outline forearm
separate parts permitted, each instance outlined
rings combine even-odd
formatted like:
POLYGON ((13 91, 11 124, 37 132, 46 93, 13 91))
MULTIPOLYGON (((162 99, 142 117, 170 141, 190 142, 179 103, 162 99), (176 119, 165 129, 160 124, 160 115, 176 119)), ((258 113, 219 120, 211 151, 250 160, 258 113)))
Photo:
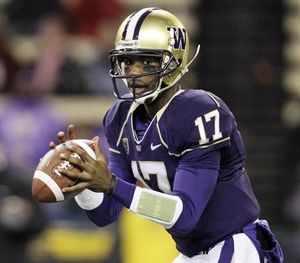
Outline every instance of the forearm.
MULTIPOLYGON (((81 208, 85 210, 90 220, 97 225, 102 227, 111 223, 117 220, 122 209, 124 204, 119 202, 116 198, 111 195, 98 192, 94 192, 86 189, 80 194, 75 197, 76 201, 81 208)), ((126 166, 126 163, 119 160, 114 162, 112 158, 109 169, 115 174, 117 174, 125 180, 128 181, 133 182, 133 178, 129 170, 126 166)), ((123 194, 128 195, 128 192, 123 194)))
POLYGON ((94 198, 98 199, 92 202, 91 207, 82 207, 87 213, 91 221, 100 226, 109 224, 117 219, 123 206, 127 208, 131 211, 139 215, 162 225, 166 228, 182 233, 187 233, 192 229, 199 219, 214 189, 218 175, 217 169, 190 168, 195 166, 188 163, 182 163, 177 170, 173 186, 173 194, 167 194, 148 189, 137 187, 133 176, 130 170, 124 165, 120 166, 120 162, 113 161, 110 164, 110 169, 113 174, 117 175, 117 180, 112 191, 109 195, 101 193, 94 193, 94 198))
POLYGON ((192 229, 199 219, 208 200, 213 191, 216 181, 217 175, 217 171, 212 169, 195 169, 193 170, 182 170, 178 172, 176 181, 174 185, 174 190, 173 195, 166 194, 143 188, 138 187, 119 178, 118 179, 112 195, 108 195, 101 193, 90 192, 84 197, 85 192, 76 197, 77 203, 86 211, 89 218, 92 222, 101 227, 109 224, 117 220, 123 205, 131 211, 143 217, 162 225, 168 229, 172 228, 172 231, 183 233, 187 233, 192 229), (189 177, 188 183, 185 178, 189 177), (183 184, 182 180, 186 181, 183 184))
POLYGON ((90 220, 97 225, 102 227, 111 223, 117 220, 121 211, 123 206, 127 207, 127 204, 131 202, 135 187, 135 185, 127 182, 119 178, 119 182, 116 185, 115 192, 117 190, 119 198, 113 195, 107 195, 102 193, 103 197, 103 201, 96 208, 91 210, 87 210, 86 212, 90 220), (126 187, 122 187, 122 183, 126 187), (119 201, 122 200, 122 202, 119 201))
POLYGON ((122 209, 123 205, 117 201, 113 198, 105 195, 106 194, 93 192, 87 189, 80 194, 75 197, 76 202, 81 208, 85 210, 90 220, 95 224, 101 227, 103 227, 117 220, 122 209))
POLYGON ((166 228, 181 233, 187 233, 192 229, 199 219, 214 189, 218 172, 212 169, 191 169, 178 171, 176 181, 174 185, 174 191, 172 195, 163 193, 148 189, 138 187, 132 184, 127 183, 121 179, 117 180, 116 188, 114 189, 113 196, 131 211, 143 217, 162 225, 166 228), (190 178, 187 183, 186 178, 190 178))

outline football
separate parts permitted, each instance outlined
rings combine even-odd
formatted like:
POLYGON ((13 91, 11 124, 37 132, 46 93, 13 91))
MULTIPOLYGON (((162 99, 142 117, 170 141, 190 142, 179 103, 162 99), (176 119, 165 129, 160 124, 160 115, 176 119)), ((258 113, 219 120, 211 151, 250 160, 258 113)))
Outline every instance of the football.
POLYGON ((60 158, 60 154, 63 153, 67 155, 70 155, 76 158, 81 158, 75 153, 70 151, 67 147, 69 145, 73 145, 81 148, 87 152, 92 158, 96 158, 95 154, 92 148, 93 141, 89 140, 81 139, 75 140, 70 140, 58 145, 54 148, 48 151, 41 159, 37 166, 33 176, 32 185, 32 194, 35 199, 41 202, 60 202, 72 198, 79 193, 66 194, 62 192, 62 189, 69 186, 75 185, 79 181, 74 181, 66 177, 61 175, 58 170, 60 169, 75 170, 79 170, 79 168, 73 165, 69 162, 60 158))

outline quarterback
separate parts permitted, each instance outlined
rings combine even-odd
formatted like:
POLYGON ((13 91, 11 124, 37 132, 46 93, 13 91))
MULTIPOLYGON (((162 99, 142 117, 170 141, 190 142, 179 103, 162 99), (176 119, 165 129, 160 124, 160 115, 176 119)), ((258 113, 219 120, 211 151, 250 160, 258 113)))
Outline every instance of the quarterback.
MULTIPOLYGON (((173 238, 180 253, 173 263, 195 262, 236 263, 283 262, 282 251, 266 220, 260 218, 260 209, 244 166, 246 156, 244 144, 233 114, 225 103, 212 93, 202 90, 182 88, 179 83, 180 78, 187 72, 190 64, 198 54, 199 48, 193 58, 189 61, 189 40, 187 30, 177 17, 167 11, 156 8, 144 8, 132 14, 125 19, 118 30, 114 48, 109 54, 111 65, 110 75, 112 79, 115 94, 118 99, 105 115, 103 125, 110 148, 109 164, 106 164, 103 153, 99 147, 99 137, 94 138, 96 159, 91 158, 81 149, 74 147, 70 149, 80 155, 82 159, 63 156, 60 157, 80 167, 83 172, 61 171, 67 177, 80 180, 79 184, 63 189, 65 193, 82 190, 75 198, 79 206, 86 211, 88 218, 98 226, 103 227, 117 220, 123 207, 134 213, 163 226, 173 238)), ((69 125, 66 139, 62 131, 59 136, 61 142, 74 138, 74 127, 69 125)))

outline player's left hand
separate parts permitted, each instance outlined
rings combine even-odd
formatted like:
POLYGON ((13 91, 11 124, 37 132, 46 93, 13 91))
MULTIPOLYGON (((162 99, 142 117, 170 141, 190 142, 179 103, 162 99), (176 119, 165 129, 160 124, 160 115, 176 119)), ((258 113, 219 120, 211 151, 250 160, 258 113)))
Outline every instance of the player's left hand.
POLYGON ((79 182, 73 186, 65 188, 62 191, 65 193, 69 193, 74 192, 80 190, 89 189, 95 192, 107 192, 111 186, 112 175, 108 167, 103 153, 100 148, 99 141, 99 136, 92 139, 94 142, 93 146, 96 157, 96 159, 92 158, 89 154, 82 149, 73 145, 68 148, 73 152, 79 155, 81 159, 69 156, 62 154, 61 157, 64 160, 68 161, 74 165, 80 168, 81 172, 68 171, 65 169, 59 171, 62 175, 67 177, 75 181, 79 178, 79 182))
MULTIPOLYGON (((57 137, 59 142, 59 144, 66 142, 66 141, 75 139, 75 126, 73 124, 69 124, 67 128, 67 132, 66 136, 64 131, 60 131, 57 133, 57 137)), ((52 140, 49 144, 49 148, 52 149, 53 149, 58 145, 53 141, 52 140)))

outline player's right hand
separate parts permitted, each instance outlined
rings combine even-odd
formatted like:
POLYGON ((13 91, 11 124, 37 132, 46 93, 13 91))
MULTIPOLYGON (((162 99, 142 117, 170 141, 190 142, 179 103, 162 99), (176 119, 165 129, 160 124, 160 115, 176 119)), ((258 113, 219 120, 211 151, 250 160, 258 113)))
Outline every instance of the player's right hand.
POLYGON ((60 131, 57 133, 57 137, 59 142, 57 145, 54 141, 51 141, 49 144, 50 149, 52 149, 56 147, 59 144, 66 142, 66 141, 75 139, 75 128, 73 124, 69 124, 67 128, 67 136, 66 138, 65 133, 64 131, 60 131))

